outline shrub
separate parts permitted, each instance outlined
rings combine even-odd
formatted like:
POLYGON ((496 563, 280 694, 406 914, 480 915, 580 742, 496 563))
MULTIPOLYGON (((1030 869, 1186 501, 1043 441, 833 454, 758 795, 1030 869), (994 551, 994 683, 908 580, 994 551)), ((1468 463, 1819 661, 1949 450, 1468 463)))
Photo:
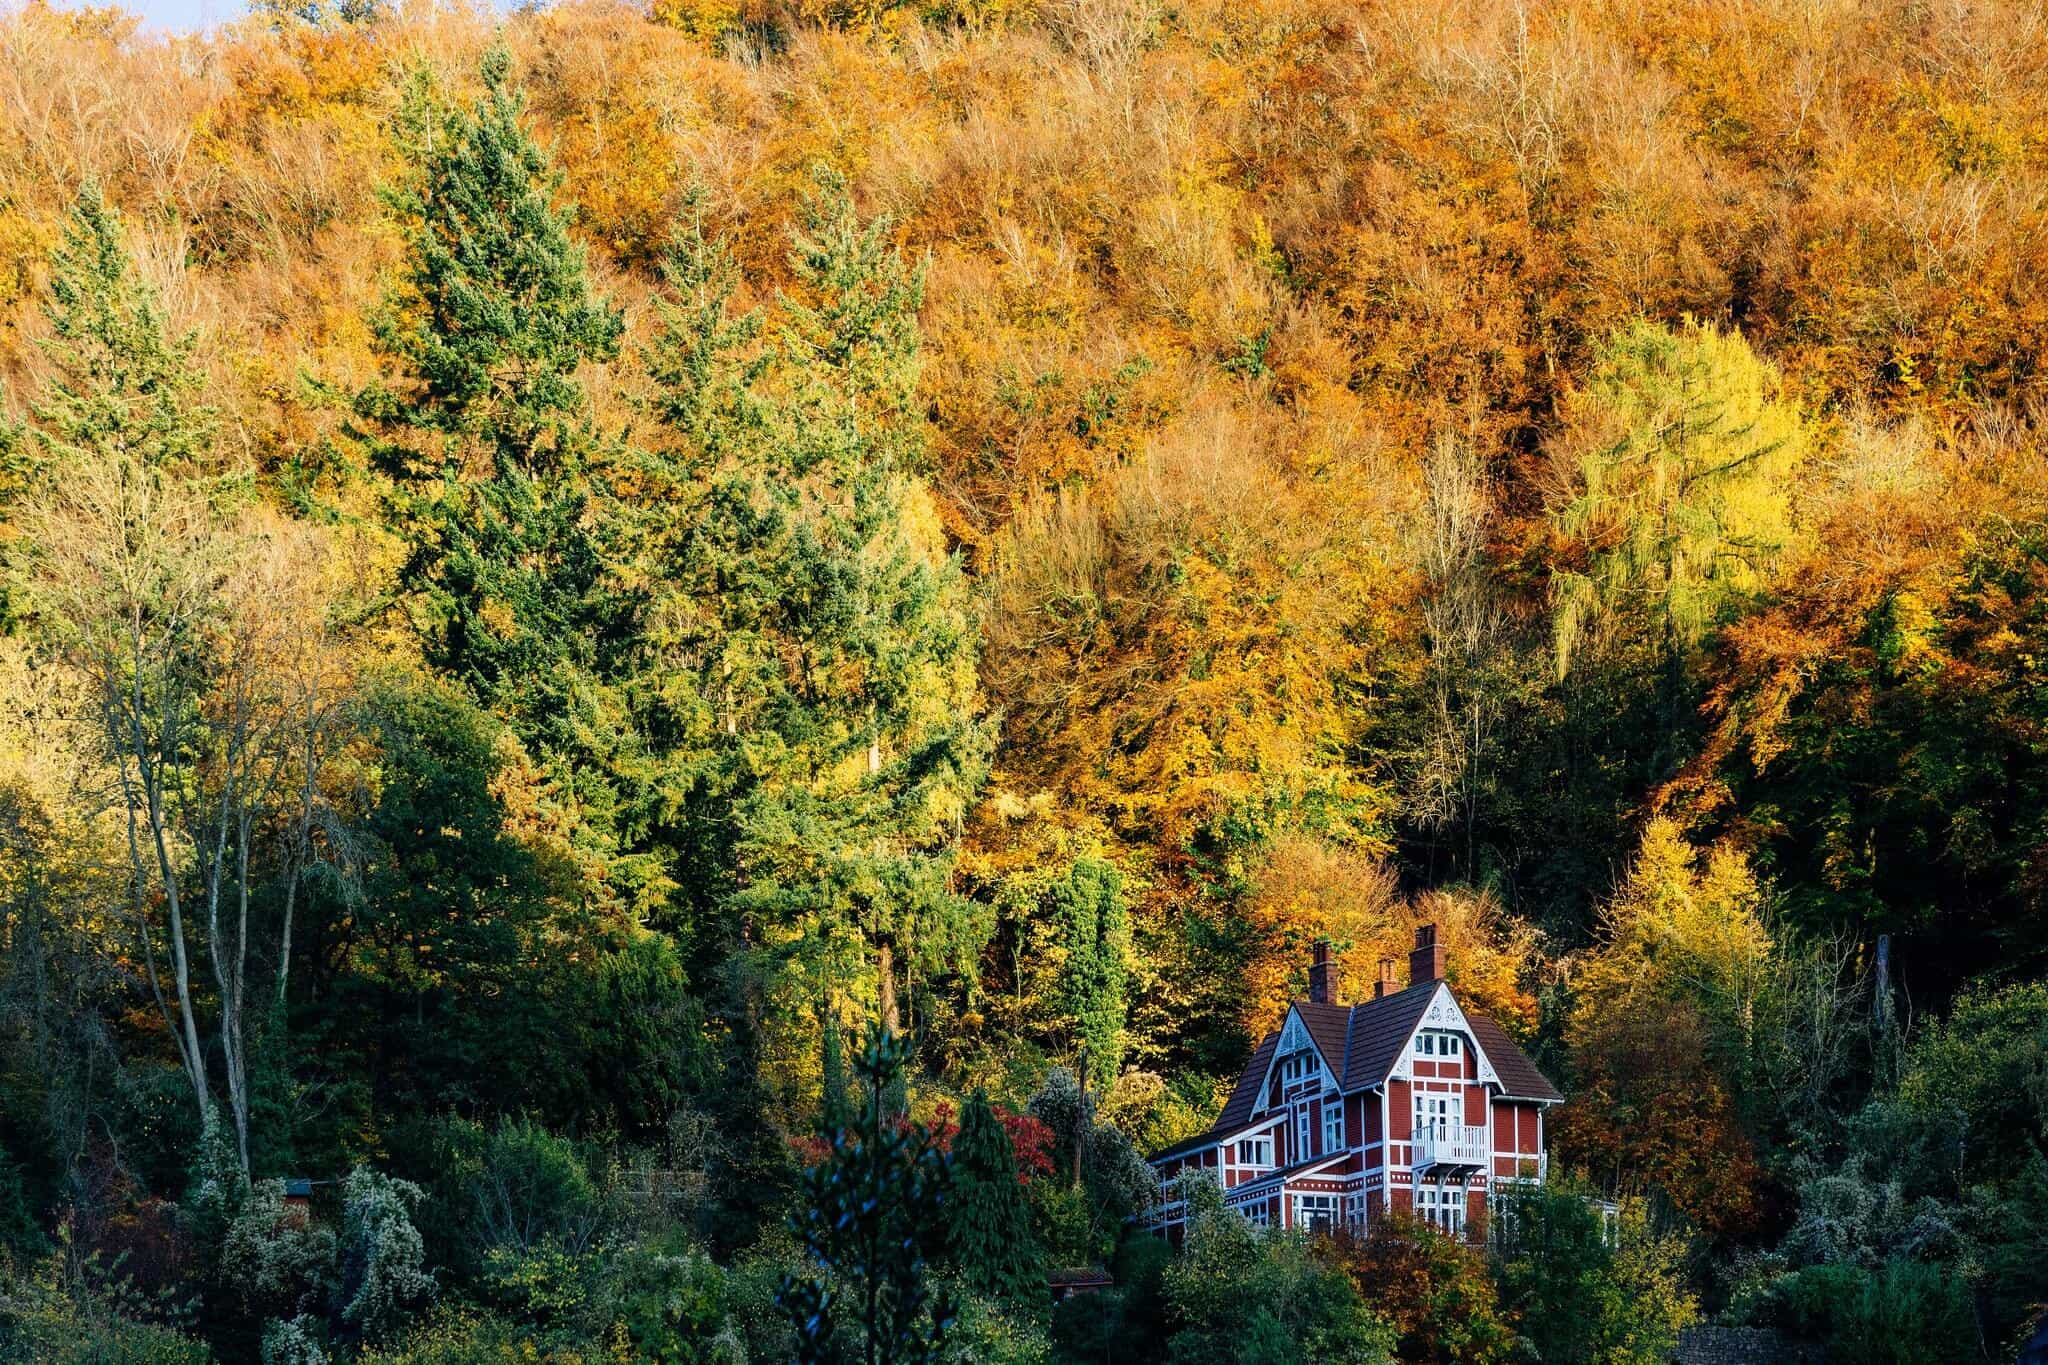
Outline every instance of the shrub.
POLYGON ((433 1297, 435 1285, 424 1267, 424 1246, 411 1217, 424 1197, 418 1186, 357 1166, 346 1182, 338 1317, 345 1328, 361 1339, 378 1340, 392 1333, 433 1297))

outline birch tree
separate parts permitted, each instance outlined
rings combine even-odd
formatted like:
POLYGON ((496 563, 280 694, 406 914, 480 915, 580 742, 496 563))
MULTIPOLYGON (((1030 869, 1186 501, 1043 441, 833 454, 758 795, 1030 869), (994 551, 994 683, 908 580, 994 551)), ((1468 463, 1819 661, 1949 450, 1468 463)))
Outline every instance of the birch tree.
POLYGON ((326 625, 320 545, 312 532, 243 502, 232 483, 202 473, 213 424, 196 397, 191 336, 172 333, 156 294, 134 275, 116 217, 91 187, 81 195, 53 263, 51 375, 32 411, 40 460, 22 520, 30 630, 47 663, 74 675, 115 808, 126 828, 130 913, 150 989, 173 1040, 203 1127, 214 1122, 216 1054, 243 1168, 249 1152, 248 1029, 252 951, 265 929, 254 921, 274 870, 284 871, 283 918, 274 926, 280 994, 291 949, 291 905, 325 808, 319 778, 338 729, 344 675, 326 625), (212 1041, 208 1041, 200 971, 212 980, 212 1041))

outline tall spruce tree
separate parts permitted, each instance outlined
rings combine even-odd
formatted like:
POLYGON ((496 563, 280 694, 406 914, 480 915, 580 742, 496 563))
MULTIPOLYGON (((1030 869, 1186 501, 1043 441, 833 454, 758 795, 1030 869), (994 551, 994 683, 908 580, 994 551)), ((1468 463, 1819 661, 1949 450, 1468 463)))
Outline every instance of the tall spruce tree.
POLYGON ((621 313, 591 291, 583 252, 569 236, 574 210, 558 201, 561 177, 521 124, 523 98, 511 81, 509 53, 498 45, 481 62, 482 93, 470 105, 451 105, 422 73, 409 86, 398 124, 408 172, 386 195, 408 248, 398 281, 373 323, 389 377, 355 396, 356 428, 391 488, 394 522, 408 546, 400 589, 427 658, 502 716, 546 767, 559 807, 579 814, 575 836, 616 886, 659 881, 659 866, 621 851, 638 844, 637 735, 621 721, 615 681, 634 603, 617 578, 620 519, 604 480, 615 453, 596 431, 578 371, 614 358, 623 328, 621 313))
POLYGON ((718 893, 733 943, 759 964, 774 1018, 808 1033, 830 983, 872 1002, 886 1027, 899 1025, 898 986, 908 974, 969 968, 986 933, 975 911, 950 890, 951 852, 960 822, 985 773, 989 742, 975 692, 975 639, 962 572, 944 550, 929 495, 914 472, 924 456, 924 419, 914 403, 921 279, 888 244, 885 222, 862 223, 838 180, 824 175, 795 242, 796 289, 766 321, 733 310, 738 278, 729 258, 690 227, 676 250, 663 338, 650 358, 678 513, 660 537, 652 578, 670 586, 650 616, 660 623, 662 730, 696 735, 705 747, 690 788, 730 837, 718 855, 730 878, 718 893))
POLYGON ((953 1190, 947 1204, 948 1248, 967 1286, 1016 1309, 1035 1314, 1047 1305, 1047 1285, 1010 1138, 983 1091, 978 1088, 965 1104, 952 1150, 953 1190))
POLYGON ((899 1026, 899 976, 969 967, 987 933, 977 913, 950 889, 952 841, 986 769, 990 735, 976 712, 975 640, 960 566, 944 552, 929 494, 912 472, 924 450, 924 423, 914 403, 922 278, 888 245, 886 220, 861 223, 842 184, 825 174, 796 239, 797 296, 787 301, 779 342, 787 392, 778 423, 785 463, 776 476, 794 495, 772 626, 784 657, 793 661, 772 709, 775 736, 756 750, 764 779, 739 801, 741 902, 816 979, 868 982, 884 1027, 899 1026))
POLYGON ((79 193, 51 261, 48 356, 52 371, 33 405, 34 431, 46 457, 117 461, 147 470, 181 469, 205 450, 213 430, 212 412, 198 401, 199 374, 193 363, 194 336, 174 331, 158 294, 136 275, 117 215, 91 181, 79 193))
POLYGON ((860 1103, 845 1125, 823 1131, 829 1154, 804 1175, 804 1207, 791 1224, 821 1274, 784 1277, 776 1297, 797 1331, 796 1359, 803 1365, 919 1365, 940 1360, 955 1323, 955 1306, 947 1290, 934 1291, 923 1254, 943 1234, 950 1162, 925 1126, 892 1116, 886 1096, 899 1089, 911 1050, 907 1041, 878 1026, 872 1027, 854 1067, 863 1087, 860 1103))

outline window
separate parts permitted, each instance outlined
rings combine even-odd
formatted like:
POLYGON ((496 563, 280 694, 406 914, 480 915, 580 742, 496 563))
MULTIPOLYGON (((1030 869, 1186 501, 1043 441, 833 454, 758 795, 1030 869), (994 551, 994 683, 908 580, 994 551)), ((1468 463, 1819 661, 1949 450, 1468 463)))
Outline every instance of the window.
POLYGON ((1418 1091, 1414 1097, 1415 1118, 1414 1123, 1416 1133, 1420 1135, 1436 1127, 1440 1131, 1447 1130, 1454 1121, 1453 1105, 1455 1096, 1438 1093, 1426 1093, 1418 1091))
POLYGON ((1268 1200, 1262 1198, 1254 1204, 1245 1206, 1240 1210, 1245 1218, 1253 1225, 1263 1227, 1268 1225, 1270 1220, 1270 1212, 1268 1200))
POLYGON ((1418 1034, 1416 1040, 1416 1051, 1418 1056, 1453 1058, 1462 1057, 1462 1037, 1454 1033, 1435 1031, 1425 1031, 1418 1034))
POLYGON ((1292 1155, 1292 1161, 1306 1160, 1311 1153, 1312 1131, 1308 1107, 1304 1102, 1295 1106, 1295 1150, 1292 1155))
POLYGON ((1327 1154, 1345 1148, 1343 1106, 1339 1096, 1330 1095, 1325 1097, 1322 1109, 1323 1137, 1323 1151, 1327 1154))
POLYGON ((1460 1236, 1465 1229, 1466 1215, 1465 1189, 1461 1186, 1447 1186, 1426 1184, 1416 1187, 1415 1198, 1417 1214, 1424 1221, 1447 1233, 1460 1236))
POLYGON ((1347 1225, 1355 1229, 1363 1230, 1366 1223, 1366 1197, 1362 1192, 1345 1196, 1345 1220, 1347 1225))
POLYGON ((1270 1168, 1273 1164, 1273 1138, 1269 1135, 1242 1139, 1237 1143, 1236 1160, 1239 1165, 1270 1168))
POLYGON ((1295 1194, 1294 1224, 1297 1228, 1320 1232, 1330 1232, 1338 1222, 1341 1196, 1333 1194, 1295 1194))

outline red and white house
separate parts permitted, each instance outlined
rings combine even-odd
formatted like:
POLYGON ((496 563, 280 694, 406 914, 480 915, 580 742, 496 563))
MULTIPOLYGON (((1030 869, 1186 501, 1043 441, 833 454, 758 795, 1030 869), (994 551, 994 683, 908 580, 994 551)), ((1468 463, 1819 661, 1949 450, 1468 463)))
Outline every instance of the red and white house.
POLYGON ((1349 1005, 1336 1003, 1336 971, 1326 945, 1318 945, 1310 974, 1309 999, 1293 1003, 1280 1029, 1261 1040, 1214 1127, 1153 1157, 1166 1197, 1152 1224, 1177 1244, 1185 1230, 1185 1203, 1175 1178, 1199 1170, 1220 1184, 1227 1204, 1258 1224, 1309 1229, 1347 1226, 1361 1231, 1387 1208, 1408 1210, 1458 1237, 1479 1238, 1490 1192, 1507 1181, 1545 1179, 1544 1112, 1563 1097, 1496 1023, 1463 1007, 1443 977, 1444 957, 1433 924, 1418 929, 1406 989, 1396 988, 1392 959, 1382 960, 1372 999, 1349 1005))

